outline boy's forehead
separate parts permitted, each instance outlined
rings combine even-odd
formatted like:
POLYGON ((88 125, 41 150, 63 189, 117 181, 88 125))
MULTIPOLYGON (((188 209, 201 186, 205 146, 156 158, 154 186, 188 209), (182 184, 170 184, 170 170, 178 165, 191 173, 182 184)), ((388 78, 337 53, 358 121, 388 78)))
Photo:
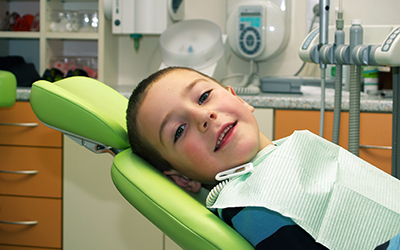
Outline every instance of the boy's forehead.
POLYGON ((176 69, 158 80, 153 85, 159 84, 166 85, 165 87, 174 86, 183 88, 193 83, 193 81, 198 80, 204 80, 213 84, 220 85, 214 80, 195 71, 188 70, 184 69, 176 69))
POLYGON ((149 99, 148 97, 151 96, 150 99, 156 98, 157 98, 159 104, 163 101, 167 101, 168 97, 171 97, 177 95, 186 96, 190 91, 197 83, 201 82, 214 85, 226 89, 220 84, 211 78, 198 73, 194 71, 182 69, 178 69, 172 72, 171 72, 155 81, 148 89, 145 99, 149 99))
POLYGON ((147 93, 144 99, 140 109, 141 111, 143 108, 143 106, 157 106, 159 110, 168 108, 169 104, 177 102, 183 91, 186 88, 195 81, 199 79, 204 80, 209 82, 213 82, 212 80, 194 71, 179 69, 180 70, 175 70, 158 79, 148 88, 147 93), (163 106, 163 104, 166 105, 168 106, 163 106))
POLYGON ((179 69, 171 72, 163 77, 157 82, 161 82, 164 84, 176 84, 178 83, 184 85, 188 85, 193 79, 202 78, 206 79, 205 77, 198 73, 193 71, 179 69))

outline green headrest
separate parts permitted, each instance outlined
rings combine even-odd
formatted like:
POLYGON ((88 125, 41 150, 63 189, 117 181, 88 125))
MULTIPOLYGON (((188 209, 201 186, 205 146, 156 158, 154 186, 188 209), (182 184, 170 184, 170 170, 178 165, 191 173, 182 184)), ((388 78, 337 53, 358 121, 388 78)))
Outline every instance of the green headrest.
POLYGON ((32 108, 36 115, 43 123, 59 130, 68 132, 117 149, 125 149, 129 147, 126 125, 126 112, 128 99, 110 87, 92 78, 78 77, 70 77, 53 83, 42 80, 35 82, 32 87, 30 98, 32 108))
POLYGON ((16 100, 16 96, 17 82, 15 75, 13 73, 6 71, 0 70, 0 107, 9 107, 13 106, 16 100))

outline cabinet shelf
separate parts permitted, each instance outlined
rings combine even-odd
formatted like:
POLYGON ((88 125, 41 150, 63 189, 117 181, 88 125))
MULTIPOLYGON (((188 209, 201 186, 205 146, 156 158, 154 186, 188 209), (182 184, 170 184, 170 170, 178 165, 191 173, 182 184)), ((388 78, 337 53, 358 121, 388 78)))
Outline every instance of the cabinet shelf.
POLYGON ((15 39, 39 39, 40 37, 40 32, 22 32, 4 31, 0 31, 0 38, 3 38, 8 39, 6 38, 15 39))
POLYGON ((70 40, 68 39, 77 40, 97 40, 99 37, 98 33, 83 33, 73 32, 75 33, 69 32, 49 32, 47 33, 46 34, 46 38, 49 39, 63 39, 70 40))
POLYGON ((103 0, 0 0, 0 9, 24 13, 29 11, 40 13, 40 31, 24 32, 4 31, 0 31, 0 53, 2 56, 11 55, 18 55, 23 57, 29 63, 33 63, 40 76, 48 67, 49 59, 55 56, 73 56, 80 55, 93 57, 97 57, 98 61, 97 66, 98 80, 111 85, 116 83, 118 68, 117 70, 118 42, 118 38, 111 33, 111 20, 106 20, 104 15, 103 0), (52 10, 88 10, 97 11, 98 15, 98 27, 97 32, 54 32, 49 30, 49 26, 51 22, 48 15, 52 10))
MULTIPOLYGON (((63 32, 47 32, 44 36, 48 39, 60 39, 87 40, 97 40, 99 37, 98 33, 92 32, 94 33, 63 32)), ((0 38, 7 39, 39 39, 42 33, 38 32, 21 32, 5 31, 1 31, 0 34, 0 38)))

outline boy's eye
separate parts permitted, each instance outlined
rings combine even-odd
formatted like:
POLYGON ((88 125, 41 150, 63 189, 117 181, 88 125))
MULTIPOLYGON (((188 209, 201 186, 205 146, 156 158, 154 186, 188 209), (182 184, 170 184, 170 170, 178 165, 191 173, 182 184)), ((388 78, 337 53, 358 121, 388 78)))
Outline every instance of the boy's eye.
POLYGON ((200 105, 207 100, 211 91, 212 90, 208 91, 204 93, 200 96, 198 104, 200 105))
POLYGON ((174 138, 174 142, 176 142, 180 137, 183 133, 186 126, 184 123, 183 125, 179 126, 177 130, 176 131, 174 138))

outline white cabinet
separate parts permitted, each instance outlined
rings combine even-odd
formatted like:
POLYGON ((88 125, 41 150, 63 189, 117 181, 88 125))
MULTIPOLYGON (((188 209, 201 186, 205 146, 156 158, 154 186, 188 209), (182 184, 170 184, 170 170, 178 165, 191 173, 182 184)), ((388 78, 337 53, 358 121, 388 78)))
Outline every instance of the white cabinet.
POLYGON ((110 249, 129 250, 133 249, 138 250, 150 249, 159 250, 178 250, 182 249, 178 246, 142 215, 122 197, 113 184, 111 178, 110 171, 113 158, 108 154, 96 154, 79 145, 64 135, 64 144, 63 163, 64 167, 63 184, 63 250, 87 249, 106 250, 110 249))
POLYGON ((255 116, 259 126, 260 131, 269 139, 272 140, 274 139, 273 135, 274 121, 274 111, 273 109, 265 108, 256 108, 254 112, 253 112, 255 116))
POLYGON ((21 32, 19 31, 0 31, 0 56, 19 55, 25 58, 26 62, 33 63, 40 76, 50 66, 49 62, 52 57, 67 57, 82 56, 97 57, 97 79, 110 85, 115 85, 117 81, 118 53, 118 41, 116 36, 111 35, 111 21, 104 18, 103 0, 82 0, 84 1, 73 0, 0 0, 0 19, 3 19, 7 10, 11 13, 16 11, 22 16, 25 14, 33 14, 40 13, 40 31, 21 32), (57 31, 57 29, 50 29, 52 22, 49 15, 55 11, 83 11, 81 10, 93 11, 97 11, 98 23, 98 27, 96 32, 73 31, 57 31))
POLYGON ((64 135, 64 145, 63 162, 64 166, 63 205, 63 250, 87 249, 106 250, 111 249, 128 250, 133 249, 142 250, 146 249, 163 250, 164 246, 163 233, 144 217, 120 195, 112 182, 110 173, 113 157, 108 154, 96 154, 79 145, 64 135))

